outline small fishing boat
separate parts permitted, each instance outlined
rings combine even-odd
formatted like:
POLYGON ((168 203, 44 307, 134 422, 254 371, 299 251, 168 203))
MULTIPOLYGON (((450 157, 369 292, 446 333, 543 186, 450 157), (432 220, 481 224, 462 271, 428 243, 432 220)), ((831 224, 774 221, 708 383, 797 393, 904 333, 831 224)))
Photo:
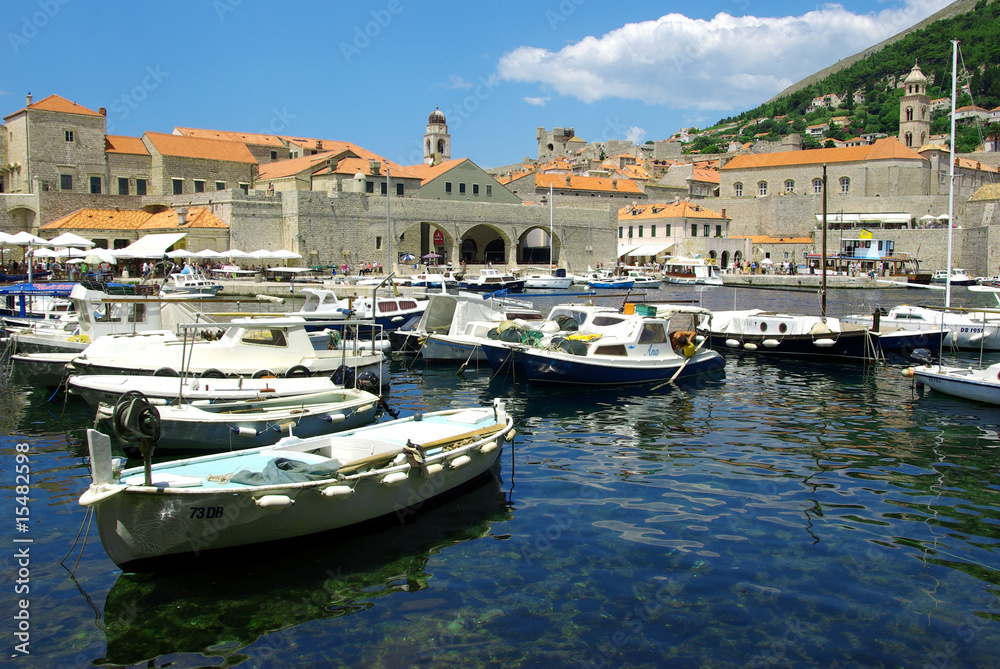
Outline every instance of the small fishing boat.
MULTIPOLYGON (((218 401, 213 399, 167 404, 165 400, 149 400, 159 417, 160 433, 156 449, 160 455, 174 455, 182 453, 208 453, 260 447, 273 444, 286 435, 294 434, 302 439, 363 426, 373 421, 380 402, 379 396, 360 389, 335 387, 313 393, 288 396, 266 396, 244 400, 218 401)), ((122 395, 114 404, 98 404, 97 420, 115 420, 115 414, 136 394, 122 395)), ((134 449, 125 444, 126 453, 132 455, 134 449)))
POLYGON ((525 286, 524 280, 516 278, 512 273, 504 273, 494 268, 485 268, 480 270, 478 277, 472 279, 466 278, 459 283, 461 289, 475 291, 487 291, 491 292, 501 290, 518 293, 523 291, 525 286))
POLYGON ((223 289, 223 285, 207 277, 199 270, 191 270, 189 267, 187 271, 175 272, 170 274, 167 281, 160 289, 160 297, 168 298, 181 297, 214 297, 223 289))
POLYGON ((95 408, 101 403, 115 404, 123 394, 137 391, 151 400, 157 399, 169 404, 198 400, 235 401, 240 400, 259 400, 269 397, 289 397, 337 389, 337 385, 327 376, 292 378, 271 377, 254 379, 241 377, 230 378, 171 377, 139 375, 74 375, 66 379, 70 394, 79 396, 95 408))
POLYGON ((618 278, 610 277, 602 279, 592 279, 587 281, 587 285, 592 288, 599 289, 629 289, 634 287, 634 280, 630 278, 618 278))
POLYGON ((271 446, 151 464, 156 428, 153 407, 137 402, 122 428, 143 439, 144 466, 119 471, 111 456, 111 438, 95 430, 87 430, 92 482, 78 502, 94 509, 100 536, 110 558, 126 572, 166 565, 175 565, 181 556, 198 556, 211 551, 289 539, 350 526, 425 505, 430 500, 485 475, 498 458, 503 443, 514 439, 513 421, 498 399, 491 406, 458 408, 421 414, 331 435, 310 438, 286 437, 271 446))
POLYGON ((514 320, 542 320, 542 315, 540 311, 525 303, 516 303, 502 297, 485 299, 477 295, 470 295, 456 303, 452 319, 446 331, 429 331, 423 340, 419 350, 424 361, 430 363, 453 363, 486 362, 485 354, 478 344, 487 337, 489 331, 505 321, 514 320))
MULTIPOLYGON (((966 270, 958 268, 951 268, 950 273, 950 284, 954 286, 966 286, 975 285, 978 283, 977 279, 971 276, 966 270)), ((949 283, 949 270, 945 269, 935 271, 932 278, 932 282, 938 284, 949 283)))
POLYGON ((522 369, 527 380, 532 383, 548 383, 584 386, 607 385, 612 386, 672 381, 722 369, 725 361, 718 352, 702 348, 695 342, 696 332, 669 329, 671 319, 678 314, 705 314, 708 310, 680 305, 637 305, 634 313, 609 314, 601 317, 601 332, 580 332, 562 337, 554 337, 544 345, 510 345, 514 369, 522 369))
POLYGON ((994 405, 1000 405, 1000 363, 996 363, 984 368, 976 369, 971 367, 949 366, 929 363, 925 365, 906 368, 902 373, 904 377, 913 379, 918 387, 926 386, 936 391, 956 397, 994 405))

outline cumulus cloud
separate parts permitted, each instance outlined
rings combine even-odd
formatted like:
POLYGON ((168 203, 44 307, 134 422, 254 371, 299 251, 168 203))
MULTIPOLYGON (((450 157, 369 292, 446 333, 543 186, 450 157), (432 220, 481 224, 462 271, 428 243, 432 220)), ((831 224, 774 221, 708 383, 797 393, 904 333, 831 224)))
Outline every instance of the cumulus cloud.
POLYGON ((447 84, 442 84, 442 87, 449 89, 466 89, 471 88, 474 84, 465 80, 460 75, 451 75, 447 84))
POLYGON ((522 45, 500 57, 497 74, 504 80, 541 84, 562 95, 575 97, 589 103, 612 97, 677 108, 718 109, 744 108, 774 95, 796 81, 902 31, 949 4, 950 0, 907 0, 901 6, 868 14, 855 14, 836 4, 827 4, 798 16, 766 18, 750 16, 735 17, 723 12, 708 20, 689 18, 675 12, 654 20, 629 24, 599 37, 588 36, 557 51, 522 45))
POLYGON ((543 107, 552 98, 548 97, 525 97, 524 100, 528 105, 543 107))
POLYGON ((625 139, 635 144, 640 144, 646 135, 646 131, 642 128, 635 126, 631 126, 625 134, 625 139))

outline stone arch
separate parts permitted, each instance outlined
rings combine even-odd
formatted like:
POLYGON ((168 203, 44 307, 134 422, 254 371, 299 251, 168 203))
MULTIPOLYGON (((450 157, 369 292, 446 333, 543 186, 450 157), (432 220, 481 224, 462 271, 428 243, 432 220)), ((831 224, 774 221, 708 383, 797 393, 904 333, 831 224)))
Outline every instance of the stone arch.
POLYGON ((517 242, 516 262, 530 264, 553 264, 558 262, 562 245, 557 235, 552 230, 551 251, 549 239, 550 231, 548 226, 537 225, 529 228, 519 235, 517 242))
POLYGON ((25 231, 32 232, 36 224, 37 212, 30 207, 19 204, 16 204, 7 210, 8 217, 14 225, 16 231, 25 231))
POLYGON ((460 252, 463 261, 469 264, 483 264, 487 262, 507 264, 507 258, 516 259, 510 256, 511 245, 511 237, 497 226, 486 224, 479 224, 470 227, 461 232, 460 252), (470 256, 468 252, 474 248, 474 255, 470 256), (466 242, 473 241, 471 245, 466 242))
POLYGON ((729 267, 730 256, 729 255, 729 251, 723 251, 721 255, 721 260, 719 264, 720 268, 725 269, 729 267))

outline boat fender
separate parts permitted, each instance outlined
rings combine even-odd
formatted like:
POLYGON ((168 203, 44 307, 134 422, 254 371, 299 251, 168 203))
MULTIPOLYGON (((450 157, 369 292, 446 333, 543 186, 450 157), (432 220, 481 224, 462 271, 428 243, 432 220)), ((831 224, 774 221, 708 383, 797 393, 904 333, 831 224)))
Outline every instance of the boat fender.
POLYGON ((406 472, 394 472, 383 477, 380 482, 384 485, 391 487, 399 485, 405 482, 409 478, 406 472))
POLYGON ((774 338, 763 339, 762 343, 765 347, 774 348, 780 345, 780 342, 774 338))
POLYGON ((744 350, 753 351, 757 350, 757 345, 753 343, 747 343, 743 345, 744 350))
POLYGON ((239 436, 250 437, 255 437, 258 433, 256 429, 251 427, 235 427, 231 429, 235 434, 239 436))
POLYGON ((331 423, 337 423, 342 422, 347 419, 345 413, 338 413, 336 414, 331 414, 324 417, 324 421, 331 423))
POLYGON ((973 334, 967 339, 971 343, 975 343, 982 339, 984 335, 984 333, 976 333, 978 334, 973 334))
POLYGON ((302 365, 296 365, 286 370, 285 377, 291 378, 306 377, 310 375, 310 370, 306 367, 302 365))
POLYGON ((914 370, 911 366, 910 368, 906 368, 901 371, 902 376, 905 378, 913 378, 915 374, 914 370))
POLYGON ((443 471, 443 465, 436 463, 434 464, 428 465, 424 468, 424 472, 426 476, 430 477, 439 474, 443 471))
POLYGON ((836 343, 834 339, 823 338, 822 339, 818 339, 813 342, 815 346, 823 348, 830 347, 836 343))
POLYGON ((265 495, 258 498, 254 498, 254 502, 261 508, 286 508, 294 505, 294 500, 285 495, 265 495))
POLYGON ((349 486, 337 485, 326 487, 321 492, 321 494, 329 498, 341 498, 349 496, 353 494, 353 488, 349 486))
POLYGON ((466 455, 462 455, 449 460, 449 466, 454 469, 458 469, 467 465, 471 463, 471 458, 466 455))
POLYGON ((731 348, 737 348, 740 346, 740 342, 738 340, 732 339, 727 339, 725 342, 726 346, 730 347, 731 348))
POLYGON ((516 429, 512 428, 503 435, 505 441, 512 442, 516 434, 516 429))
POLYGON ((177 371, 172 368, 168 367, 161 367, 154 372, 153 376, 157 376, 178 377, 179 375, 177 371))
POLYGON ((204 371, 200 374, 200 378, 224 378, 225 374, 220 370, 215 368, 211 368, 204 371))
POLYGON ((479 451, 485 454, 489 453, 496 449, 498 445, 496 441, 489 441, 480 446, 479 451))
POLYGON ((396 316, 391 319, 391 322, 396 323, 400 322, 404 319, 403 318, 402 316, 396 316))
POLYGON ((252 378, 256 379, 261 378, 273 378, 275 377, 274 373, 270 370, 266 369, 259 369, 253 373, 252 378))

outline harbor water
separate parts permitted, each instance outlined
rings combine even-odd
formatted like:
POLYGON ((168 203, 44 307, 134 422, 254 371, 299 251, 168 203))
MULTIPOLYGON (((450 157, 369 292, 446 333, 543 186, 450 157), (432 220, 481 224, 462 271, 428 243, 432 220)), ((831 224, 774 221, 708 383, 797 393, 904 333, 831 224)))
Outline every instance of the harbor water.
MULTIPOLYGON (((94 416, 83 402, 47 392, 16 376, 0 397, 0 501, 5 517, 0 562, 4 651, 14 667, 264 667, 481 667, 994 667, 1000 630, 1000 409, 917 390, 896 364, 881 365, 765 359, 727 354, 724 373, 679 385, 606 389, 539 387, 492 377, 488 368, 435 366, 395 357, 387 402, 402 415, 505 398, 519 434, 501 455, 492 476, 459 494, 367 528, 261 547, 248 546, 198 568, 149 574, 124 574, 109 560, 77 499, 90 483, 84 435, 94 416)), ((761 308, 818 314, 817 294, 723 288, 667 287, 644 294, 647 301, 690 300, 714 309, 761 308)), ((827 302, 831 315, 903 303, 941 304, 942 292, 833 290, 827 302)), ((953 304, 994 306, 994 297, 953 288, 953 304)), ((530 296, 544 311, 565 296, 530 296)), ((618 295, 596 299, 609 305, 623 302, 618 295)))

